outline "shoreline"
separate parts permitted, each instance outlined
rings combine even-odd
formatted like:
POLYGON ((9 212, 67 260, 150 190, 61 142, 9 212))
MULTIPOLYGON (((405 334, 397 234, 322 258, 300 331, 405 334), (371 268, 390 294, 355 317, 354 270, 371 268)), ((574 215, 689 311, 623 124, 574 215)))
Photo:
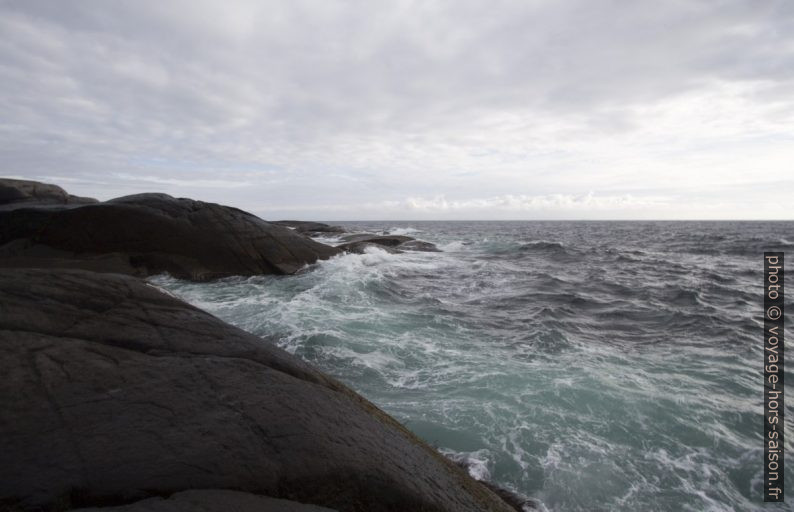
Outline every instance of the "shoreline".
POLYGON ((71 197, 56 191, 55 207, 38 197, 1 212, 0 261, 4 310, 0 334, 9 376, 2 433, 11 454, 0 496, 7 508, 61 510, 87 506, 123 505, 193 489, 228 489, 329 507, 333 510, 521 511, 479 482, 354 391, 262 339, 224 323, 201 310, 159 292, 138 278, 171 269, 200 281, 258 267, 243 258, 259 254, 261 273, 289 273, 303 266, 295 258, 318 259, 339 252, 326 250, 307 238, 234 209, 190 201, 188 216, 203 229, 231 229, 237 245, 231 249, 237 266, 228 272, 217 266, 223 259, 218 253, 186 255, 184 245, 202 247, 203 237, 174 241, 175 253, 125 254, 118 249, 146 246, 146 241, 118 238, 119 227, 136 229, 127 222, 154 204, 159 216, 153 225, 168 234, 172 226, 181 237, 196 234, 185 225, 184 201, 152 194, 63 208, 71 197), (263 254, 256 242, 266 233, 280 250, 263 254), (227 214, 243 223, 244 229, 224 221, 227 214), (250 446, 258 446, 264 455, 249 454, 250 446), (101 251, 81 251, 90 243, 101 251))

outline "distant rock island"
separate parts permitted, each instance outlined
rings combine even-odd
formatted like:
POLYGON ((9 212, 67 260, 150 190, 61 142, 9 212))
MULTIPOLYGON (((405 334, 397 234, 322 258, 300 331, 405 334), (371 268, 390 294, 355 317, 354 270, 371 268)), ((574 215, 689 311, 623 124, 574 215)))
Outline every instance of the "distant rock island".
POLYGON ((343 243, 337 247, 348 252, 361 253, 365 252, 367 248, 374 246, 385 248, 390 252, 414 251, 429 252, 439 252, 436 246, 431 243, 417 240, 411 237, 400 235, 353 234, 342 237, 343 243))
POLYGON ((141 194, 103 202, 67 195, 60 187, 18 180, 0 181, 0 342, 2 367, 0 429, 0 511, 105 510, 123 512, 239 511, 328 512, 460 512, 521 510, 519 502, 509 503, 478 481, 354 391, 265 340, 245 332, 163 292, 139 278, 165 271, 184 279, 205 280, 234 275, 287 274, 343 251, 314 241, 288 227, 270 223, 235 208, 159 194, 141 194))

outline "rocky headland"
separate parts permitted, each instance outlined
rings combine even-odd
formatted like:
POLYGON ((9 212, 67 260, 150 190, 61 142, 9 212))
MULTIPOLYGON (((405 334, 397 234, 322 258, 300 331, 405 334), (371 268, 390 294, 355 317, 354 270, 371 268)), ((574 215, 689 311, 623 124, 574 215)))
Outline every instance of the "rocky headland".
POLYGON ((55 205, 76 205, 96 203, 96 199, 71 195, 59 186, 32 181, 4 178, 0 178, 0 210, 7 208, 16 208, 26 205, 40 206, 55 205))
POLYGON ((0 511, 106 510, 123 512, 250 511, 318 512, 335 511, 475 512, 517 510, 354 391, 263 339, 239 330, 139 279, 163 271, 185 279, 204 280, 233 275, 288 274, 343 250, 314 242, 301 234, 233 208, 158 194, 143 194, 100 203, 71 199, 38 201, 42 184, 14 185, 20 193, 3 193, 0 215, 0 361, 2 367, 0 427, 0 511))
POLYGON ((291 274, 306 265, 338 254, 340 250, 314 241, 281 226, 267 222, 251 214, 235 208, 161 194, 148 193, 122 197, 105 202, 47 207, 31 201, 5 203, 5 209, 0 211, 0 266, 53 266, 122 273, 142 277, 167 272, 178 278, 197 280, 207 280, 236 275, 291 274))

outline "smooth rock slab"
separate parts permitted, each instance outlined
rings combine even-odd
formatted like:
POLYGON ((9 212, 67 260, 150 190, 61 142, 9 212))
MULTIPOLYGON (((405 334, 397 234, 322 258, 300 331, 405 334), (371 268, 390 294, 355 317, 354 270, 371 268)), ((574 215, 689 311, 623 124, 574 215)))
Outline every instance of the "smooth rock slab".
POLYGON ((152 498, 122 506, 73 509, 74 512, 336 512, 332 509, 272 498, 234 491, 222 490, 195 490, 176 493, 167 499, 159 498, 152 498))
POLYGON ((118 505, 190 489, 230 489, 348 511, 511 511, 503 501, 362 397, 265 340, 229 325, 133 277, 73 270, 5 269, 0 270, 0 449, 0 502, 29 510, 118 505))

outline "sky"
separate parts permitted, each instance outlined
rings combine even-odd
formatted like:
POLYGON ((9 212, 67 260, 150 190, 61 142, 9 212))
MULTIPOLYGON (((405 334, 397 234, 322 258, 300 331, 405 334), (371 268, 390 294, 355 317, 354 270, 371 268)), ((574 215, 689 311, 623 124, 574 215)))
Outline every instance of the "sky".
POLYGON ((502 219, 794 219, 794 2, 787 0, 569 0, 332 1, 78 0, 68 1, 0 0, 0 175, 59 184, 71 193, 104 199, 151 191, 237 206, 269 219, 341 220, 502 219))

